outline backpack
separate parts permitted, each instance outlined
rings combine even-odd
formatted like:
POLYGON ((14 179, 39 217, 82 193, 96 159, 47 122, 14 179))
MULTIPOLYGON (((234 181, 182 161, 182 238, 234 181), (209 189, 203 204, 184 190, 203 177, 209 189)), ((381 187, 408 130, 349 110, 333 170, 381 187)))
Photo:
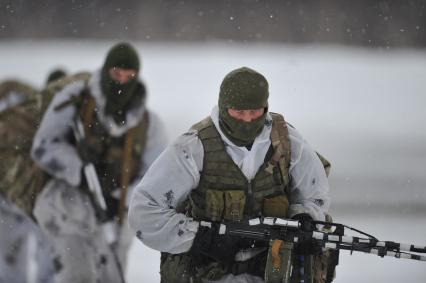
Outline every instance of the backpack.
POLYGON ((0 84, 0 105, 4 102, 5 107, 0 112, 0 137, 1 141, 0 150, 0 160, 2 160, 0 167, 0 193, 7 199, 13 202, 31 216, 34 206, 36 197, 41 191, 48 179, 48 175, 32 161, 30 154, 33 138, 40 124, 43 115, 55 94, 71 82, 84 78, 89 77, 89 73, 79 73, 79 74, 68 76, 48 84, 44 90, 40 91, 25 83, 17 81, 5 81, 0 84))

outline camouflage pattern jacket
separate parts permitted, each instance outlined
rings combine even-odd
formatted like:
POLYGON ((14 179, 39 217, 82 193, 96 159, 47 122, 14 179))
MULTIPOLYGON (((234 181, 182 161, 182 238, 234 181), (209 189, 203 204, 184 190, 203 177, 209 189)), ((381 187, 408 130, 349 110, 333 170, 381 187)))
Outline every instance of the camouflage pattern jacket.
POLYGON ((35 197, 39 190, 42 175, 30 158, 30 151, 32 140, 41 118, 41 97, 38 91, 27 84, 17 81, 11 80, 0 83, 0 137, 1 141, 0 150, 0 158, 1 162, 0 171, 0 194, 2 194, 9 200, 13 202, 27 213, 31 214, 34 204, 35 197))

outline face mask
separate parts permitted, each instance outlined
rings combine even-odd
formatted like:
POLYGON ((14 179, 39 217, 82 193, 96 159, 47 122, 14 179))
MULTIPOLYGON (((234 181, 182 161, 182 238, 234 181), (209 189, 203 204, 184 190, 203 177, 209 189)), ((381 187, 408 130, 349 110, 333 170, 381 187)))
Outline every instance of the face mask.
POLYGON ((126 83, 122 84, 113 80, 109 75, 106 70, 102 70, 101 85, 103 93, 106 97, 107 101, 105 109, 105 113, 110 115, 114 115, 118 112, 126 112, 129 103, 132 99, 135 93, 137 85, 137 81, 138 80, 134 79, 126 83))
POLYGON ((219 125, 222 131, 235 145, 240 146, 248 146, 252 144, 256 138, 261 132, 265 123, 266 116, 266 112, 260 117, 250 122, 246 122, 236 119, 232 117, 228 114, 227 110, 220 110, 219 117, 219 125))

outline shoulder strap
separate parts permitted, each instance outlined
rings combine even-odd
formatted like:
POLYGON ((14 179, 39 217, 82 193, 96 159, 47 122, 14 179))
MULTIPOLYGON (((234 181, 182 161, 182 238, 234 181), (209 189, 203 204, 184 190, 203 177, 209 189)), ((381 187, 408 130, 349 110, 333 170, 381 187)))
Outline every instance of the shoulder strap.
POLYGON ((208 116, 199 122, 195 124, 190 128, 193 129, 199 132, 200 131, 205 128, 212 125, 213 123, 213 122, 210 116, 208 116))
POLYGON ((89 94, 88 87, 90 76, 88 73, 82 73, 71 77, 67 77, 53 82, 46 87, 43 91, 43 102, 42 111, 44 111, 53 99, 56 93, 60 91, 68 85, 75 82, 79 80, 84 80, 84 88, 78 93, 73 94, 70 98, 55 106, 54 110, 59 111, 71 105, 77 105, 77 108, 81 108, 81 106, 86 98, 87 94, 89 94))
MULTIPOLYGON (((279 165, 280 171, 283 179, 286 185, 290 183, 289 176, 289 170, 291 158, 291 151, 289 135, 287 125, 282 115, 275 113, 270 113, 272 117, 273 123, 272 121, 271 140, 272 146, 274 150, 274 153, 271 159, 272 162, 279 165)), ((269 170, 270 170, 272 174, 272 166, 268 166, 269 170)))
MULTIPOLYGON (((287 123, 284 119, 282 115, 275 113, 271 113, 273 120, 271 135, 271 141, 274 148, 275 152, 272 158, 275 162, 281 156, 282 150, 284 153, 284 157, 286 152, 288 152, 288 157, 285 157, 285 168, 288 170, 290 166, 291 157, 290 152, 291 152, 289 135, 288 130, 287 124, 291 126, 291 125, 287 123)), ((317 152, 316 153, 324 167, 325 172, 327 177, 329 176, 331 168, 331 163, 323 156, 317 152)), ((281 162, 280 163, 280 167, 282 172, 284 172, 283 169, 281 162)))
POLYGON ((82 119, 84 127, 84 132, 87 134, 91 133, 90 132, 90 128, 93 121, 95 106, 96 108, 96 102, 94 98, 89 94, 87 89, 85 88, 83 91, 82 95, 82 99, 80 107, 80 116, 82 119))

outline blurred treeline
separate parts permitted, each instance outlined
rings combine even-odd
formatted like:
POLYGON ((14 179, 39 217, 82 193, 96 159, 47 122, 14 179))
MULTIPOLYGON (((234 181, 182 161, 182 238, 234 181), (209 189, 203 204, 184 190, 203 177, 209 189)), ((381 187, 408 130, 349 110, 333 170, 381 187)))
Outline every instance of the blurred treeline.
POLYGON ((262 42, 309 43, 325 43, 370 46, 409 46, 422 47, 426 46, 426 28, 425 9, 426 1, 413 0, 407 1, 349 0, 309 0, 305 1, 267 0, 133 0, 122 1, 101 0, 0 0, 0 39, 17 38, 41 39, 48 38, 79 38, 126 39, 150 41, 187 41, 220 40, 262 42))

